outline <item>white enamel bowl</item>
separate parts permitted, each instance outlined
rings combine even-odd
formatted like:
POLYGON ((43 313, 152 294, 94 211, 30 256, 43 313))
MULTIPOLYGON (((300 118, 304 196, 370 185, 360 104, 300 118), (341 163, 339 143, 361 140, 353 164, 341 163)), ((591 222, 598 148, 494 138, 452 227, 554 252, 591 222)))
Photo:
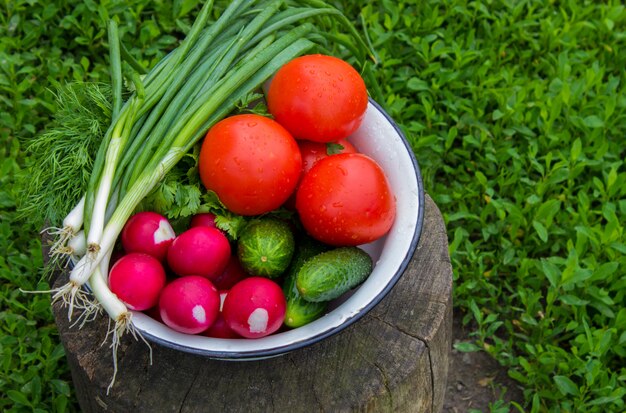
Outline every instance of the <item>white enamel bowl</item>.
POLYGON ((158 322, 142 313, 133 313, 134 324, 147 339, 158 344, 185 352, 221 359, 241 360, 271 357, 313 344, 344 329, 362 317, 385 297, 404 272, 417 246, 422 228, 424 205, 424 191, 419 168, 409 144, 398 127, 379 105, 371 100, 361 127, 349 139, 359 151, 375 159, 385 171, 396 200, 396 218, 390 231, 385 237, 361 247, 370 254, 375 264, 372 273, 364 283, 334 304, 331 311, 319 319, 302 327, 257 339, 220 339, 179 333, 158 322))

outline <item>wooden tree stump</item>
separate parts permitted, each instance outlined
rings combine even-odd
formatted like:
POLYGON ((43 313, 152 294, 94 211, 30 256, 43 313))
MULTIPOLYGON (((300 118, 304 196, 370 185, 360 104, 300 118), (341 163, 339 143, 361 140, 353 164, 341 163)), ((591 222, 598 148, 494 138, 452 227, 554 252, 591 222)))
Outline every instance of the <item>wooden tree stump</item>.
MULTIPOLYGON (((342 332, 312 346, 270 359, 254 361, 221 361, 188 354, 153 344, 153 365, 149 364, 149 350, 143 342, 126 337, 118 351, 118 371, 116 383, 107 396, 107 390, 113 371, 111 349, 104 342, 108 322, 103 316, 81 328, 69 326, 66 309, 59 303, 52 307, 71 370, 77 396, 83 412, 311 412, 315 411, 330 412, 359 411, 378 412, 440 412, 443 405, 451 340, 452 316, 452 272, 449 258, 446 232, 440 212, 430 197, 426 196, 424 226, 417 250, 405 273, 385 299, 363 318, 342 332)), ((65 281, 67 275, 60 275, 56 285, 65 281)))

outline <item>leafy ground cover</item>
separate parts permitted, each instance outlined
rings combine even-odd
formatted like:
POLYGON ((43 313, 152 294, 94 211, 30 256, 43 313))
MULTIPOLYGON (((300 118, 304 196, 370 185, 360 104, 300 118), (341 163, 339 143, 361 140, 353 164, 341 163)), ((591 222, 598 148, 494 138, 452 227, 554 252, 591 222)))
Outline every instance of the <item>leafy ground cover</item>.
MULTIPOLYGON (((421 165, 426 188, 442 210, 448 229, 455 281, 454 302, 465 326, 473 331, 472 339, 456 346, 459 351, 483 351, 493 356, 524 389, 523 404, 495 403, 493 411, 570 412, 618 412, 626 410, 626 220, 626 83, 626 10, 620 1, 461 0, 383 1, 337 2, 367 35, 380 61, 377 73, 391 115, 401 123, 421 165)), ((167 2, 77 1, 4 0, 0 17, 0 322, 1 334, 0 409, 4 411, 74 411, 78 409, 46 295, 29 295, 18 291, 47 288, 39 273, 42 263, 37 224, 19 214, 16 207, 23 185, 18 177, 28 165, 28 141, 44 129, 52 111, 54 84, 78 80, 107 81, 105 17, 115 16, 119 20, 124 42, 145 65, 151 65, 176 43, 198 9, 196 0, 167 2)))

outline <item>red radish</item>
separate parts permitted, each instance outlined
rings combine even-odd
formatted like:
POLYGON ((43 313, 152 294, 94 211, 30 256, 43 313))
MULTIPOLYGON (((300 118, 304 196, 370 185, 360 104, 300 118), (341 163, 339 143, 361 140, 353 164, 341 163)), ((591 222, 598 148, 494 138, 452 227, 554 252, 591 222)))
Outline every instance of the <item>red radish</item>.
POLYGON ((236 255, 231 255, 231 256, 227 265, 223 272, 216 278, 212 280, 217 289, 223 290, 227 290, 231 288, 238 282, 243 279, 248 277, 248 275, 244 270, 239 261, 236 255))
POLYGON ((174 231, 167 218, 157 213, 148 211, 144 211, 133 215, 125 224, 121 234, 122 246, 127 253, 136 252, 142 252, 151 255, 160 260, 164 259, 167 253, 168 248, 176 236, 174 231))
POLYGON ((231 255, 231 250, 229 242, 225 235, 219 229, 203 226, 198 226, 187 230, 178 236, 171 245, 167 254, 167 261, 172 271, 181 276, 192 275, 199 275, 211 279, 215 279, 223 272, 227 265, 231 255))
POLYGON ((267 336, 280 328, 284 319, 286 308, 286 299, 280 286, 272 280, 262 277, 250 277, 239 282, 231 288, 224 302, 223 315, 226 322, 232 330, 246 338, 257 338, 267 336))
POLYGON ((109 285, 112 292, 132 310, 142 311, 154 306, 158 302, 159 296, 166 282, 166 274, 159 260, 147 254, 141 253, 131 253, 122 257, 113 265, 109 274, 109 285))
POLYGON ((220 311, 216 319, 209 329, 202 334, 209 337, 220 338, 240 338, 241 336, 232 330, 225 321, 222 312, 223 304, 228 293, 228 291, 220 291, 220 311))
POLYGON ((123 251, 119 249, 115 249, 112 253, 112 254, 109 260, 109 272, 115 263, 125 255, 124 251, 123 251))
POLYGON ((219 312, 220 304, 220 298, 217 290, 211 282, 202 276, 186 276, 177 279, 167 284, 161 293, 159 304, 161 318, 166 325, 177 331, 188 334, 198 334, 208 329, 214 322, 219 312))
POLYGON ((226 322, 222 314, 220 313, 210 328, 203 333, 204 336, 215 338, 226 338, 224 339, 233 338, 241 338, 241 336, 231 329, 226 322))
POLYGON ((190 228, 200 226, 206 226, 216 228, 215 218, 216 218, 214 214, 210 213, 200 213, 193 216, 190 222, 190 228))

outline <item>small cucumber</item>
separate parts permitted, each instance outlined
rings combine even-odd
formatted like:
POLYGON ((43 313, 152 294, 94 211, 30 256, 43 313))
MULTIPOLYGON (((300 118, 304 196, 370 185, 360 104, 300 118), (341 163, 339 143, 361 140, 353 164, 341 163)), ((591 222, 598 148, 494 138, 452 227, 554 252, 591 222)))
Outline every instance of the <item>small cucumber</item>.
POLYGON ((283 291, 285 295, 287 303, 284 324, 289 327, 294 328, 302 326, 311 322, 318 318, 325 313, 327 306, 327 302, 310 302, 302 298, 296 286, 296 277, 299 270, 306 261, 318 254, 328 250, 328 246, 309 237, 306 237, 299 241, 291 263, 285 274, 285 280, 283 284, 283 291))
POLYGON ((237 252, 238 258, 243 268, 248 274, 273 278, 280 276, 288 267, 295 249, 295 241, 289 226, 286 222, 271 218, 263 218, 249 222, 240 235, 237 242, 237 252))
POLYGON ((296 285, 302 297, 308 301, 315 302, 328 301, 336 298, 360 284, 368 277, 372 270, 373 266, 371 258, 366 252, 356 247, 341 247, 317 255, 305 262, 298 272, 296 279, 296 285))

